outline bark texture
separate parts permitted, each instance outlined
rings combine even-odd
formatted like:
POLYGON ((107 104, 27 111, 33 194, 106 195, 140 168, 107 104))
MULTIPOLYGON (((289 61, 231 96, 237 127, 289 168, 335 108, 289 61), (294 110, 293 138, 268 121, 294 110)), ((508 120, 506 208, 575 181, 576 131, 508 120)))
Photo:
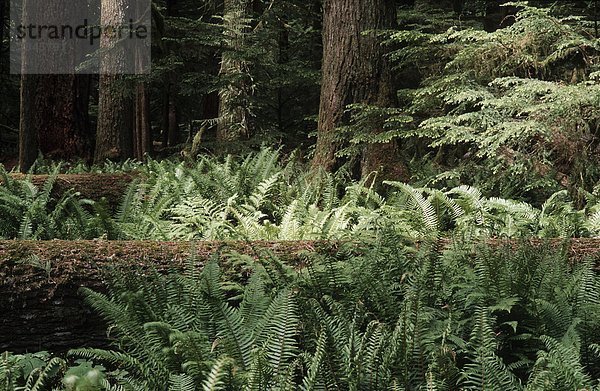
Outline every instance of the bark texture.
MULTIPOLYGON (((116 37, 111 37, 107 34, 102 34, 100 47, 103 52, 101 58, 99 88, 99 107, 94 162, 100 163, 107 159, 118 161, 133 157, 133 96, 129 84, 123 76, 126 69, 126 57, 125 48, 116 37)), ((102 0, 101 11, 101 26, 120 26, 126 24, 126 10, 127 4, 126 0, 102 0)))
MULTIPOLYGON (((19 140, 19 165, 22 172, 28 171, 40 152, 46 157, 59 160, 70 160, 76 158, 86 158, 87 153, 83 136, 86 131, 87 124, 85 120, 87 113, 87 106, 80 104, 84 101, 80 89, 80 79, 85 76, 74 75, 76 58, 73 49, 74 42, 67 40, 61 43, 65 55, 56 60, 56 42, 52 42, 50 38, 40 38, 39 45, 29 42, 25 42, 21 52, 21 79, 19 140), (65 74, 66 69, 71 73, 65 74)), ((48 0, 43 7, 31 0, 23 1, 23 24, 44 22, 50 24, 66 19, 73 18, 75 14, 73 7, 69 7, 65 0, 48 0)))
POLYGON ((146 87, 143 82, 139 82, 136 86, 135 109, 134 147, 134 156, 138 161, 143 161, 146 155, 152 153, 152 143, 150 117, 150 102, 146 87))
MULTIPOLYGON (((372 30, 389 29, 395 25, 396 7, 394 0, 324 0, 322 81, 318 125, 318 137, 314 157, 312 162, 313 168, 322 168, 331 172, 336 166, 336 153, 340 146, 335 136, 335 129, 346 122, 345 110, 347 105, 354 103, 363 103, 387 107, 395 105, 395 95, 390 66, 384 55, 384 49, 381 45, 381 41, 372 30)), ((368 147, 364 152, 362 166, 363 173, 378 169, 383 164, 388 170, 397 163, 397 149, 394 142, 368 147)), ((381 126, 376 124, 372 130, 374 134, 382 131, 381 126)))
POLYGON ((19 162, 21 172, 26 172, 36 160, 39 151, 45 157, 58 160, 70 160, 78 158, 86 158, 87 153, 83 136, 86 130, 87 122, 85 118, 86 114, 82 110, 88 110, 78 105, 79 97, 78 76, 72 75, 32 75, 24 74, 21 80, 20 138, 19 147, 19 162))
MULTIPOLYGON (((93 346, 107 346, 106 325, 84 304, 78 290, 81 286, 105 292, 107 271, 117 272, 149 270, 165 271, 180 271, 192 260, 200 268, 216 252, 234 251, 254 256, 269 249, 288 264, 301 266, 304 251, 335 251, 335 245, 312 242, 255 242, 251 243, 235 242, 191 242, 119 241, 55 241, 0 241, 0 311, 3 315, 0 320, 0 351, 9 350, 15 352, 47 350, 54 351, 64 351, 74 347, 93 346)), ((243 273, 238 266, 222 263, 224 271, 243 273)))
POLYGON ((94 163, 101 163, 106 160, 121 161, 133 156, 133 142, 132 137, 133 129, 132 100, 126 82, 122 76, 115 75, 104 74, 100 76, 99 89, 99 109, 96 138, 96 144, 94 158, 94 163))
POLYGON ((219 93, 219 118, 217 128, 217 142, 222 143, 238 140, 249 136, 250 130, 250 116, 248 108, 249 84, 245 77, 248 72, 247 62, 239 58, 239 53, 245 46, 246 20, 250 5, 249 0, 224 0, 224 15, 225 39, 229 49, 222 54, 220 76, 224 84, 219 93))

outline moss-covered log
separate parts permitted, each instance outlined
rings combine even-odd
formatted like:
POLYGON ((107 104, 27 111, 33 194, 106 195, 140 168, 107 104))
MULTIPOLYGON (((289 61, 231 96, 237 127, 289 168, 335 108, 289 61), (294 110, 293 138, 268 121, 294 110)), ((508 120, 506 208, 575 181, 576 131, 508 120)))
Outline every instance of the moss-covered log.
MULTIPOLYGON (((61 174, 57 176, 53 189, 53 195, 58 196, 71 189, 80 193, 82 198, 90 199, 95 201, 99 201, 104 198, 111 208, 115 208, 120 202, 128 186, 132 181, 138 175, 134 173, 121 173, 109 174, 92 173, 88 174, 61 174)), ((34 175, 12 174, 13 179, 23 179, 27 178, 36 186, 41 187, 48 179, 50 175, 34 175)))
POLYGON ((114 241, 68 241, 55 240, 51 241, 0 241, 0 351, 9 350, 15 352, 44 350, 61 351, 76 347, 91 346, 107 346, 106 325, 82 301, 78 293, 79 287, 87 287, 101 291, 105 289, 106 271, 153 269, 161 272, 182 270, 191 260, 200 267, 214 254, 220 251, 235 252, 255 256, 267 250, 279 257, 287 263, 299 265, 302 259, 301 253, 308 251, 331 251, 333 247, 324 243, 306 242, 229 242, 196 242, 114 241))
MULTIPOLYGON (((568 258, 571 262, 577 262, 586 259, 596 259, 596 264, 600 269, 600 238, 570 238, 572 239, 558 238, 553 239, 537 238, 505 239, 488 239, 483 242, 477 241, 472 241, 471 245, 475 253, 478 246, 487 245, 494 247, 505 247, 514 248, 525 245, 534 246, 547 246, 558 251, 565 251, 568 258)), ((458 242, 447 238, 439 239, 437 248, 450 248, 458 242)))
MULTIPOLYGON (((55 240, 51 241, 0 241, 0 351, 7 350, 18 352, 44 349, 56 351, 85 346, 106 346, 106 325, 82 302, 77 290, 83 286, 102 291, 106 288, 106 270, 134 270, 153 269, 161 272, 182 270, 191 260, 200 268, 212 255, 219 252, 235 252, 256 256, 267 249, 288 264, 302 267, 303 254, 307 252, 335 252, 338 243, 297 241, 291 242, 194 242, 118 241, 65 241, 55 240)), ((572 262, 588 257, 600 258, 600 239, 580 239, 547 241, 532 239, 523 241, 489 240, 489 244, 496 246, 508 245, 515 246, 525 243, 536 245, 548 245, 566 249, 572 262)), ((453 245, 450 240, 440 240, 438 248, 447 248, 453 245)), ((233 265, 224 265, 225 270, 237 274, 244 271, 234 269, 233 265)), ((473 250, 478 251, 475 244, 473 250)))

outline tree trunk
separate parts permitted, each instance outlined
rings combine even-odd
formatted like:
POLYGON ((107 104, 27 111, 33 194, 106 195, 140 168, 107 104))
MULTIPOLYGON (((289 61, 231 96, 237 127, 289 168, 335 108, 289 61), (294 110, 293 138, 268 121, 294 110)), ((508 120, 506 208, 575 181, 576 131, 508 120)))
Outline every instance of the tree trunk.
POLYGON ((220 76, 224 84, 219 93, 219 117, 217 129, 217 143, 223 143, 238 140, 249 136, 250 130, 249 120, 250 116, 248 107, 249 87, 246 77, 248 70, 247 63, 238 57, 245 44, 246 21, 249 5, 248 0, 224 0, 224 26, 228 48, 222 53, 220 76))
MULTIPOLYGON (((279 20, 277 27, 278 29, 278 44, 277 63, 281 65, 289 63, 289 49, 290 45, 289 40, 289 33, 286 24, 283 20, 279 20)), ((277 89, 277 124, 279 132, 283 134, 286 130, 284 118, 286 107, 284 96, 284 87, 280 85, 277 89)))
MULTIPOLYGON (((336 166, 336 152, 341 144, 336 138, 335 129, 347 121, 344 111, 347 105, 354 103, 362 103, 387 107, 395 105, 395 92, 393 86, 390 66, 384 55, 384 49, 374 33, 362 34, 367 31, 392 28, 395 24, 396 14, 395 2, 391 0, 324 0, 322 81, 318 125, 318 137, 314 157, 312 163, 313 168, 321 168, 331 172, 336 166)), ((382 165, 389 171, 398 170, 391 165, 397 164, 397 149, 394 142, 373 145, 366 148, 363 156, 362 167, 363 174, 377 169, 382 165)), ((380 123, 372 131, 377 133, 382 131, 380 123)))
MULTIPOLYGON (((86 130, 86 124, 80 120, 82 107, 78 104, 79 90, 78 76, 74 75, 75 65, 74 41, 67 40, 64 44, 64 57, 56 60, 56 48, 48 38, 44 38, 38 42, 39 46, 30 41, 23 43, 21 63, 20 123, 19 162, 22 173, 29 170, 40 152, 46 157, 59 160, 68 160, 85 157, 86 151, 83 136, 86 130), (51 57, 44 61, 45 57, 51 57)), ((68 7, 64 0, 50 0, 42 6, 32 1, 23 1, 22 20, 24 25, 39 23, 55 24, 64 19, 73 18, 76 12, 72 7, 68 7)))
POLYGON ((7 12, 7 8, 6 6, 8 2, 8 0, 0 0, 0 50, 4 52, 4 43, 5 25, 9 22, 5 20, 7 12))
POLYGON ((35 105, 35 99, 38 82, 42 76, 36 75, 29 75, 25 74, 21 76, 20 99, 20 114, 19 137, 19 168, 21 172, 26 173, 34 163, 37 157, 39 149, 38 132, 38 124, 42 121, 36 116, 35 105))
MULTIPOLYGON (((133 100, 129 84, 123 75, 126 69, 126 59, 125 46, 121 45, 117 39, 111 37, 107 34, 103 34, 99 45, 104 52, 101 57, 99 89, 99 107, 94 162, 100 163, 107 159, 118 161, 133 157, 133 100)), ((127 5, 125 0, 102 0, 101 13, 101 26, 120 26, 127 23, 125 13, 127 5)))
POLYGON ((94 158, 95 163, 101 163, 106 160, 121 161, 133 157, 133 142, 132 137, 133 129, 132 101, 126 80, 120 75, 106 74, 101 74, 99 85, 99 107, 96 138, 96 144, 94 158))
POLYGON ((151 128, 149 114, 150 110, 149 103, 149 97, 146 91, 145 83, 139 82, 136 86, 135 111, 134 147, 134 156, 138 161, 143 161, 146 155, 152 153, 152 147, 151 128))
POLYGON ((77 125, 77 129, 81 131, 81 141, 83 145, 83 153, 82 158, 88 163, 92 163, 93 159, 95 140, 95 129, 92 129, 90 121, 89 109, 90 101, 90 96, 92 92, 92 75, 86 74, 79 74, 75 76, 75 120, 77 125))
POLYGON ((77 80, 75 75, 38 75, 22 74, 21 86, 20 134, 19 157, 19 162, 21 173, 29 170, 36 159, 39 151, 47 158, 62 160, 69 160, 79 158, 85 158, 85 149, 83 139, 84 128, 85 124, 80 121, 80 114, 77 102, 77 80))

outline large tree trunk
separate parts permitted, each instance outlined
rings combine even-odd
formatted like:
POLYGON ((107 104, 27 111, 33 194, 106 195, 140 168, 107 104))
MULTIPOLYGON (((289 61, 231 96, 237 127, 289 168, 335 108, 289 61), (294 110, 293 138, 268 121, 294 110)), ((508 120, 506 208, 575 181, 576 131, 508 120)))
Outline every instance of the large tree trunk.
MULTIPOLYGON (((341 144, 336 140, 335 129, 346 122, 345 109, 347 105, 354 103, 362 103, 388 107, 395 104, 395 97, 389 63, 384 56, 384 48, 374 32, 363 34, 370 30, 388 29, 394 26, 396 15, 395 1, 391 0, 324 0, 322 81, 318 125, 318 137, 314 157, 312 162, 313 168, 322 168, 331 172, 336 166, 336 153, 341 144)), ((390 165, 397 164, 396 145, 392 142, 365 148, 362 173, 377 169, 383 164, 387 170, 396 169, 390 165)), ((381 132, 381 125, 377 123, 372 130, 375 133, 381 132)))
POLYGON ((224 0, 224 24, 227 48, 222 55, 220 75, 225 85, 221 89, 219 93, 219 117, 217 129, 217 143, 223 143, 250 136, 250 115, 248 110, 249 84, 245 77, 248 72, 247 64, 239 58, 239 53, 245 46, 246 22, 245 20, 248 16, 249 0, 224 0))
MULTIPOLYGON (((21 75, 19 164, 22 172, 29 170, 40 151, 45 157, 60 160, 66 160, 85 157, 86 152, 83 137, 87 124, 80 120, 83 110, 87 111, 87 107, 82 107, 79 103, 79 77, 74 74, 75 64, 74 42, 67 40, 64 44, 64 58, 55 59, 56 49, 52 42, 46 42, 47 38, 41 41, 39 46, 32 42, 24 42, 21 53, 21 75)), ((42 6, 32 1, 23 1, 22 21, 25 25, 41 22, 54 25, 57 21, 74 17, 76 11, 68 7, 64 0, 50 0, 42 6)))
MULTIPOLYGON (((126 70, 126 59, 125 46, 120 44, 117 39, 110 37, 106 34, 102 34, 100 46, 103 53, 101 57, 99 89, 99 107, 94 162, 100 163, 107 159, 112 160, 124 160, 133 156, 133 101, 131 89, 126 79, 123 75, 126 70)), ((101 11, 101 26, 120 26, 127 23, 126 16, 126 9, 127 5, 125 0, 102 0, 101 11)))
POLYGON ((81 116, 86 114, 80 112, 77 102, 78 88, 76 75, 37 75, 23 74, 21 81, 20 137, 19 158, 20 172, 26 172, 34 162, 39 151, 46 157, 59 160, 68 160, 87 157, 83 139, 86 124, 80 120, 81 116))

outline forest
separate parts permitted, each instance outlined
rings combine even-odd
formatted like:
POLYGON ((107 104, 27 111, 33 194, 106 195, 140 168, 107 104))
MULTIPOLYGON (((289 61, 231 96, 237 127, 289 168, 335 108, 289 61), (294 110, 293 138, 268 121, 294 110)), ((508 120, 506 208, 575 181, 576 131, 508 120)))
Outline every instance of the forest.
POLYGON ((74 55, 39 56, 17 42, 34 20, 75 18, 74 1, 48 0, 37 10, 32 0, 0 0, 0 391, 384 390, 471 391, 600 391, 600 0, 540 1, 470 0, 201 0, 97 0, 99 25, 125 24, 125 16, 138 11, 150 34, 134 47, 103 37, 83 61, 74 55))

